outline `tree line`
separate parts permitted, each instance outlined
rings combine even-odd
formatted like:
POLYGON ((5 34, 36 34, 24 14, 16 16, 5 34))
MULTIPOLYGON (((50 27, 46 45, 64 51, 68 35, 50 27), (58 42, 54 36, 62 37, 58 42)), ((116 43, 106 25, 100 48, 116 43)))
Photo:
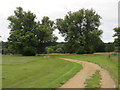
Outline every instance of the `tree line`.
POLYGON ((117 33, 114 34, 114 37, 118 37, 115 40, 115 44, 110 43, 106 44, 100 38, 103 32, 103 31, 99 29, 101 16, 96 13, 93 9, 82 9, 78 11, 74 12, 68 12, 64 18, 64 19, 59 18, 55 21, 49 20, 51 19, 47 16, 44 16, 41 21, 37 21, 36 19, 37 19, 36 15, 30 11, 24 11, 21 7, 17 7, 15 11, 14 10, 14 15, 8 17, 9 23, 10 21, 9 28, 11 31, 10 30, 10 35, 8 39, 8 42, 4 42, 3 45, 3 52, 4 54, 7 50, 7 53, 20 54, 27 56, 33 56, 37 54, 50 53, 50 52, 63 53, 74 53, 78 54, 87 53, 102 52, 107 51, 107 47, 111 52, 115 47, 115 45, 118 46, 120 45, 120 28, 116 28, 113 30, 117 33), (65 42, 61 43, 60 43, 55 42, 57 41, 58 37, 53 34, 53 31, 57 28, 64 38, 65 36, 65 42), (112 47, 109 45, 112 45, 113 48, 109 48, 112 47))

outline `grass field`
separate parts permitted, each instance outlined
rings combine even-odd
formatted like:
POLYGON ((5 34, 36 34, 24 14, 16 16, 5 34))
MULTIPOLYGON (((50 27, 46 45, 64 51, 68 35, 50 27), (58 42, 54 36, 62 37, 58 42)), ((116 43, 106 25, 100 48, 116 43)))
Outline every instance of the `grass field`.
POLYGON ((117 86, 118 80, 118 63, 112 60, 107 56, 109 55, 50 55, 48 56, 25 56, 27 57, 19 56, 3 56, 3 87, 10 88, 21 88, 19 87, 26 88, 55 88, 59 86, 64 83, 64 82, 70 78, 77 72, 81 69, 82 69, 82 66, 76 63, 71 62, 60 59, 58 58, 67 58, 80 60, 87 61, 95 63, 99 65, 103 68, 109 71, 110 74, 116 83, 117 86))
POLYGON ((2 76, 3 82, 3 88, 55 88, 59 86, 64 83, 64 82, 70 78, 77 72, 81 69, 82 69, 82 65, 81 67, 80 64, 75 63, 58 59, 58 58, 51 56, 30 56, 32 57, 25 56, 27 57, 19 56, 3 56, 3 78, 2 76))

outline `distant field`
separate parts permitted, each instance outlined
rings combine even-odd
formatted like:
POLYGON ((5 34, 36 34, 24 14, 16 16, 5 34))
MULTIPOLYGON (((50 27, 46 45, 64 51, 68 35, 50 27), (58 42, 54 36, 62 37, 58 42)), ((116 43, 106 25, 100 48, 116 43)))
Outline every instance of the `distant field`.
POLYGON ((81 67, 80 64, 75 63, 67 61, 62 60, 57 58, 53 56, 20 56, 3 56, 3 78, 2 76, 3 84, 3 88, 54 88, 60 86, 60 84, 62 84, 67 80, 70 78, 77 72, 81 69, 82 69, 82 65, 81 67))
POLYGON ((103 68, 109 71, 110 74, 116 83, 117 86, 118 80, 118 63, 114 61, 109 58, 109 55, 88 55, 73 55, 67 54, 69 55, 59 54, 58 55, 54 55, 44 56, 45 55, 39 56, 3 56, 3 87, 6 88, 21 88, 19 87, 26 88, 55 88, 59 86, 64 83, 64 82, 70 78, 77 72, 81 69, 82 69, 82 66, 76 63, 71 62, 60 59, 61 58, 67 58, 80 60, 87 61, 95 63, 99 65, 103 68))

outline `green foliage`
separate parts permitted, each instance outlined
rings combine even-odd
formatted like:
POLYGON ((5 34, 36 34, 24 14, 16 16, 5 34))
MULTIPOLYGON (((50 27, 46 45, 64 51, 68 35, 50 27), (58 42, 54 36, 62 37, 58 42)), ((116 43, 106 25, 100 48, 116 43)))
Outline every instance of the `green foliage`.
POLYGON ((108 42, 110 43, 105 43, 105 51, 107 52, 111 52, 115 51, 115 47, 114 43, 108 42))
POLYGON ((8 47, 8 42, 3 42, 2 40, 1 44, 2 42, 2 54, 10 54, 15 52, 10 51, 10 49, 8 47))
POLYGON ((53 35, 54 27, 54 22, 50 20, 49 21, 49 17, 43 17, 43 20, 42 18, 41 22, 42 23, 38 22, 37 27, 38 33, 37 31, 38 35, 38 38, 37 36, 38 40, 38 41, 35 42, 39 42, 38 45, 39 43, 38 47, 38 51, 39 49, 38 53, 42 53, 45 52, 45 47, 50 46, 54 44, 55 44, 55 43, 57 39, 57 37, 53 35))
POLYGON ((93 76, 87 79, 86 80, 85 84, 87 85, 84 87, 88 88, 100 88, 100 82, 101 78, 100 71, 98 70, 94 73, 96 74, 91 75, 93 76))
POLYGON ((105 52, 105 45, 106 44, 102 43, 100 44, 95 48, 96 52, 105 52))
POLYGON ((8 39, 9 43, 9 48, 10 48, 15 52, 25 55, 35 55, 37 53, 44 53, 45 51, 45 47, 50 45, 52 43, 56 41, 57 39, 57 37, 53 36, 54 24, 54 22, 50 20, 49 21, 49 17, 43 17, 42 21, 41 19, 41 24, 38 20, 38 22, 35 21, 36 17, 37 16, 30 11, 26 12, 20 7, 18 7, 14 12, 15 15, 8 17, 8 19, 10 22, 9 28, 11 29, 10 35, 8 39))
POLYGON ((52 47, 51 47, 46 47, 46 52, 47 54, 55 52, 54 51, 52 47))
POLYGON ((116 37, 114 43, 115 41, 115 43, 118 48, 118 52, 120 52, 120 27, 117 27, 113 29, 115 32, 114 36, 112 37, 116 37))
POLYGON ((98 29, 100 25, 100 18, 101 18, 98 14, 97 15, 95 11, 91 9, 91 10, 86 9, 85 11, 85 9, 81 9, 81 10, 72 13, 70 12, 66 15, 64 19, 57 19, 57 24, 56 22, 57 27, 62 35, 63 36, 65 37, 65 41, 67 41, 66 46, 66 50, 70 53, 90 53, 95 52, 95 46, 97 46, 101 40, 99 36, 102 34, 102 30, 100 30, 98 29))
POLYGON ((64 42, 59 42, 61 43, 56 43, 55 47, 54 45, 53 47, 54 53, 65 53, 66 52, 64 42))

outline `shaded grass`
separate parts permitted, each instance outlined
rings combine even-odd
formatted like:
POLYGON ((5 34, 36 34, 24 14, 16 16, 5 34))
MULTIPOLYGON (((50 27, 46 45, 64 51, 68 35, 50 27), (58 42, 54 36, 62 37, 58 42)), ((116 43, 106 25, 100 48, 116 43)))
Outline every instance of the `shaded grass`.
POLYGON ((19 56, 3 56, 3 63, 2 67, 3 71, 2 76, 3 76, 2 81, 3 79, 3 88, 56 88, 60 86, 61 84, 65 83, 65 82, 79 71, 83 68, 82 67, 81 65, 76 63, 63 60, 56 58, 58 57, 52 56, 48 57, 38 56, 25 56, 27 57, 19 56))
POLYGON ((101 71, 98 70, 94 73, 96 74, 93 74, 91 78, 86 79, 85 85, 86 84, 85 88, 100 88, 100 84, 101 76, 99 72, 101 71))
POLYGON ((118 63, 118 54, 112 54, 108 57, 110 57, 110 59, 117 63, 118 63))

